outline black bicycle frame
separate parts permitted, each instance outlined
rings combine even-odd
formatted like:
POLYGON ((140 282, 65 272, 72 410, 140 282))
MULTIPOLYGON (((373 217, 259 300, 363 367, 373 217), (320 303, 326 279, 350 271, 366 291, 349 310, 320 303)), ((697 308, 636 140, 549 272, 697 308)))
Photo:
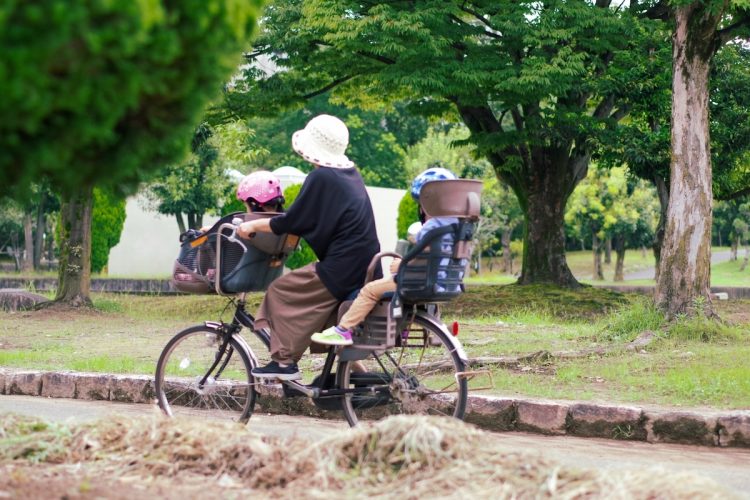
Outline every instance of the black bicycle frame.
MULTIPOLYGON (((314 387, 317 394, 314 398, 335 397, 339 397, 346 394, 358 394, 378 392, 389 392, 390 388, 386 385, 382 386, 374 386, 345 389, 325 389, 324 386, 332 373, 334 363, 336 358, 335 347, 331 346, 328 351, 324 366, 319 378, 318 385, 307 386, 314 387)), ((264 330, 256 330, 254 324, 255 318, 245 310, 245 301, 240 299, 237 303, 235 312, 230 331, 234 332, 234 329, 241 325, 247 328, 270 350, 270 334, 264 330)), ((294 390, 294 383, 290 381, 281 381, 286 385, 294 390)))

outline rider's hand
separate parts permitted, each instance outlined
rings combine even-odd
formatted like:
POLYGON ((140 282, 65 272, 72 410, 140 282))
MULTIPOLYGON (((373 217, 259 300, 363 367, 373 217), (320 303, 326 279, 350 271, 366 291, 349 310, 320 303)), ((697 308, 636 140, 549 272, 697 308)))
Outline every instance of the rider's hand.
POLYGON ((237 233, 241 238, 249 239, 253 233, 257 232, 255 228, 255 221, 247 221, 240 224, 238 228, 237 233))

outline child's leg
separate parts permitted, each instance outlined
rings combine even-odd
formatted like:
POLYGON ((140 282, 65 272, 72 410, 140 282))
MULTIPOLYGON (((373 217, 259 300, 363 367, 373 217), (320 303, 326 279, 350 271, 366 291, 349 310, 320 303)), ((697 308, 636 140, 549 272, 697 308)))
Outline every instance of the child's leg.
POLYGON ((350 330, 363 321, 384 293, 396 291, 396 284, 392 276, 388 276, 368 283, 362 288, 349 309, 341 319, 338 326, 344 329, 350 330))

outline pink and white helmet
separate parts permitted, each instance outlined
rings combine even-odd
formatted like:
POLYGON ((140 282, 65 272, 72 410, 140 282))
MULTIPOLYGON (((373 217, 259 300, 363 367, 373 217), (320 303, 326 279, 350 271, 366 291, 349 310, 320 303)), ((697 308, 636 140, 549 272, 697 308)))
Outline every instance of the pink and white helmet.
POLYGON ((251 199, 262 206, 273 201, 277 203, 279 198, 283 199, 280 181, 275 175, 267 171, 256 171, 244 177, 240 182, 237 188, 237 198, 242 201, 247 201, 251 199))

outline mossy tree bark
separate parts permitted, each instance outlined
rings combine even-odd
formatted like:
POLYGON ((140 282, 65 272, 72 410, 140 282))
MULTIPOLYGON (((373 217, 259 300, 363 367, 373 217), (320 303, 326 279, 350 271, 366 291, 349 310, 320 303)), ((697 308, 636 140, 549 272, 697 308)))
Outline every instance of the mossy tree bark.
POLYGON ((661 257, 661 252, 663 244, 669 199, 669 189, 665 180, 657 175, 653 179, 658 195, 660 206, 659 220, 655 231, 653 244, 652 248, 655 259, 655 281, 659 282, 659 273, 661 257))
POLYGON ((593 280, 604 280, 603 272, 602 267, 602 243, 597 234, 597 230, 592 230, 592 243, 593 265, 593 280))
MULTIPOLYGON (((528 183, 508 183, 517 195, 524 214, 525 226, 521 276, 517 284, 528 284, 547 283, 565 287, 576 288, 580 285, 571 272, 566 260, 565 249, 564 222, 565 206, 575 186, 581 180, 575 178, 575 167, 570 166, 571 159, 557 151, 540 151, 538 161, 530 163, 528 183)), ((587 158, 582 169, 586 171, 588 164, 587 158)))
POLYGON ((23 218, 24 238, 24 254, 22 262, 22 271, 31 271, 33 268, 33 253, 34 249, 33 230, 33 224, 32 215, 30 212, 26 211, 23 218))
POLYGON ((625 246, 625 238, 622 236, 617 236, 613 238, 613 248, 615 252, 616 256, 615 270, 614 275, 614 281, 624 281, 624 261, 626 249, 625 246))
POLYGON ((712 214, 712 182, 709 139, 708 84, 711 58, 718 47, 715 35, 723 11, 713 12, 697 3, 675 7, 675 27, 673 43, 672 151, 669 202, 655 298, 657 305, 671 317, 681 313, 691 313, 694 304, 701 303, 706 314, 713 315, 710 297, 710 262, 712 214))
POLYGON ((93 187, 82 187, 80 191, 63 197, 60 214, 62 228, 60 246, 60 254, 58 288, 55 299, 55 303, 63 303, 76 307, 93 306, 90 298, 91 254, 91 227, 93 200, 93 187))

